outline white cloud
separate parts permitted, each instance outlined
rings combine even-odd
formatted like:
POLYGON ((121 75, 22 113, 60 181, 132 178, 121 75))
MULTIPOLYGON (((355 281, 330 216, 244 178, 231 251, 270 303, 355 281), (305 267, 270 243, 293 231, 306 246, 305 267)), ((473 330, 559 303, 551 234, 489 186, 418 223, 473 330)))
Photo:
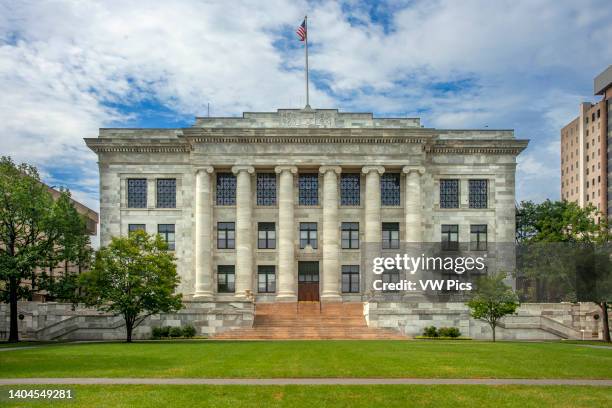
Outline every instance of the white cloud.
POLYGON ((286 0, 229 2, 106 1, 90 2, 56 1, 35 2, 0 0, 0 122, 2 126, 0 153, 39 165, 53 183, 54 168, 67 167, 79 173, 68 178, 76 195, 96 209, 97 170, 95 157, 84 145, 81 138, 96 136, 98 128, 137 119, 136 115, 117 108, 155 99, 181 117, 204 114, 209 101, 215 115, 236 115, 245 110, 267 110, 303 104, 303 51, 293 32, 308 10, 313 77, 324 77, 329 90, 311 86, 311 103, 316 107, 336 107, 415 116, 422 112, 424 125, 452 128, 465 127, 516 128, 518 137, 533 139, 519 166, 519 198, 558 197, 558 185, 549 181, 558 178, 557 142, 560 127, 575 116, 580 101, 588 98, 593 76, 612 60, 612 9, 606 0, 576 3, 569 1, 424 1, 389 4, 389 31, 368 14, 369 6, 356 2, 298 2, 286 0), (464 79, 468 86, 453 89, 464 79))

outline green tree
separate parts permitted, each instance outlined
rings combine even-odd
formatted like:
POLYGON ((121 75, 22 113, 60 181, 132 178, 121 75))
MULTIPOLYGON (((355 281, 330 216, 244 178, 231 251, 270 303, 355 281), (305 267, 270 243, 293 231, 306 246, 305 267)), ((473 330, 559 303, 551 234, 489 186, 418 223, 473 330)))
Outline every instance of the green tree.
POLYGON ((503 317, 514 313, 519 305, 518 299, 513 289, 503 282, 506 277, 505 273, 498 273, 484 276, 477 280, 474 295, 467 304, 471 310, 471 316, 477 319, 482 320, 488 323, 492 330, 492 338, 495 343, 496 340, 496 328, 503 317))
POLYGON ((610 342, 610 333, 608 316, 609 304, 612 300, 612 287, 611 236, 606 217, 590 204, 584 208, 573 202, 548 200, 540 204, 523 201, 517 209, 517 239, 519 243, 517 271, 521 278, 530 280, 535 288, 534 300, 541 300, 544 296, 546 301, 587 301, 596 303, 601 308, 604 340, 610 342))
POLYGON ((31 298, 31 291, 37 287, 38 271, 42 268, 56 265, 65 260, 70 260, 67 254, 82 251, 81 246, 89 246, 85 223, 79 215, 73 205, 68 191, 62 191, 58 198, 54 200, 46 186, 42 183, 35 167, 25 164, 16 165, 9 157, 1 157, 0 162, 0 298, 10 305, 10 326, 9 342, 18 342, 17 301, 22 298, 31 298), (21 284, 30 279, 30 288, 21 284))
POLYGON ((131 343, 133 330, 149 316, 153 314, 174 312, 182 309, 181 294, 174 294, 180 280, 177 274, 174 256, 167 251, 167 245, 159 235, 151 236, 142 231, 136 231, 125 237, 113 237, 109 245, 98 250, 90 272, 82 273, 81 280, 86 304, 103 311, 122 315, 126 325, 126 341, 131 343))

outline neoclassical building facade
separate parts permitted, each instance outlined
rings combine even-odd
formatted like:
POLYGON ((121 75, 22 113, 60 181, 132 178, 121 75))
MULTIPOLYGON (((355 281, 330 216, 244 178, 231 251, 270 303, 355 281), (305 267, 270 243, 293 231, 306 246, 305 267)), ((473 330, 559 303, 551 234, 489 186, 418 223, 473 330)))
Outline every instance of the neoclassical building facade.
POLYGON ((512 130, 445 130, 422 127, 417 118, 375 118, 369 113, 342 113, 335 110, 282 109, 275 112, 246 113, 236 118, 200 117, 187 129, 101 129, 99 137, 86 139, 87 145, 98 155, 100 176, 100 221, 101 245, 107 244, 112 236, 124 235, 137 228, 162 235, 177 258, 181 283, 179 289, 187 301, 215 301, 252 299, 256 301, 339 300, 366 300, 371 294, 372 273, 364 265, 363 249, 372 242, 388 249, 399 248, 403 243, 438 242, 448 246, 465 244, 477 250, 488 243, 513 243, 515 231, 515 173, 517 156, 529 141, 516 139, 512 130))

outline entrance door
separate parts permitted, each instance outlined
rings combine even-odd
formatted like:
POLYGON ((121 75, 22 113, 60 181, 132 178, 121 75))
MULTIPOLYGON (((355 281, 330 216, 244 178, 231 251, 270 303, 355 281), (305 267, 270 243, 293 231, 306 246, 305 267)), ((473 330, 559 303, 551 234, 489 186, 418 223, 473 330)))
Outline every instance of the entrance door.
POLYGON ((308 262, 298 262, 298 301, 319 301, 319 261, 308 262))

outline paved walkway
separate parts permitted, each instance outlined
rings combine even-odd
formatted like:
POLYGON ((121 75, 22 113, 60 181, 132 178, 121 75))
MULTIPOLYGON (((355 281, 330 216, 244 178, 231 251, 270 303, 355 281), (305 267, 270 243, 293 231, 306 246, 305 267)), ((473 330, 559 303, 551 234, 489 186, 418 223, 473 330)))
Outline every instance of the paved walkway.
POLYGON ((566 379, 446 379, 424 378, 278 378, 254 379, 246 378, 242 379, 230 378, 16 378, 12 379, 0 379, 0 385, 37 385, 50 384, 73 385, 207 385, 399 385, 532 385, 536 386, 549 385, 604 386, 612 388, 612 380, 566 379))

